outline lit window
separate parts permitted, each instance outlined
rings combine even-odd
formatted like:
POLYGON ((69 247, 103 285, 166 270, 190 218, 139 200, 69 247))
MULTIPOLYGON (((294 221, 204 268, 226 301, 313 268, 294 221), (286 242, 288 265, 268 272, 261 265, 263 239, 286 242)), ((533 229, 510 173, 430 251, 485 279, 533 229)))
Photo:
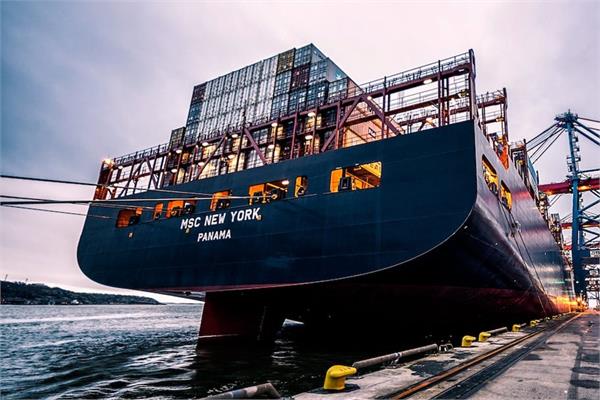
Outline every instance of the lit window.
POLYGON ((193 214, 195 210, 196 206, 196 201, 194 200, 185 200, 182 212, 184 214, 193 214))
POLYGON ((484 179, 490 191, 491 191, 495 194, 499 193, 498 192, 498 177, 495 170, 487 159, 483 156, 482 161, 483 169, 483 173, 484 179))
POLYGON ((184 205, 184 201, 182 200, 169 201, 167 207, 166 218, 176 217, 182 215, 184 205))
POLYGON ((290 181, 288 179, 256 184, 249 187, 249 195, 250 197, 249 204, 264 203, 285 199, 290 181))
POLYGON ((157 203, 154 208, 153 217, 153 219, 158 219, 161 217, 163 209, 163 203, 161 202, 162 203, 157 203))
POLYGON ((212 196, 210 206, 210 211, 214 211, 218 209, 228 208, 231 202, 230 198, 231 194, 231 190, 222 190, 224 191, 215 192, 212 196))
POLYGON ((382 166, 382 162, 376 161, 378 162, 365 163, 343 168, 337 168, 331 172, 330 181, 330 191, 333 192, 343 191, 360 190, 375 188, 380 186, 382 166))
POLYGON ((125 227, 137 224, 140 220, 142 213, 142 209, 143 208, 139 207, 134 209, 126 209, 120 210, 117 217, 116 226, 119 228, 125 227))
POLYGON ((306 194, 308 187, 308 180, 306 176, 298 176, 296 179, 294 193, 295 197, 300 197, 306 194))
POLYGON ((510 191, 503 181, 501 184, 500 191, 500 197, 501 203, 509 210, 513 209, 512 208, 512 196, 510 191))

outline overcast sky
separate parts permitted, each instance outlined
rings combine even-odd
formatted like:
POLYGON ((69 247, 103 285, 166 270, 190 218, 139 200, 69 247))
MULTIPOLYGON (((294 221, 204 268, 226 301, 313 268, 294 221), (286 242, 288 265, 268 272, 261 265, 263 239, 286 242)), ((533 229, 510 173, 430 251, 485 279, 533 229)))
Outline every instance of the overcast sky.
MULTIPOLYGON (((150 4, 143 2, 1 2, 1 173, 96 182, 100 159, 121 155, 167 141, 171 129, 184 125, 193 86, 290 48, 313 42, 357 82, 365 82, 474 48, 477 62, 477 88, 479 92, 506 87, 509 95, 508 119, 511 139, 532 138, 552 123, 554 115, 570 108, 583 116, 600 119, 600 1, 528 2, 315 2, 157 2, 150 4)), ((77 267, 75 251, 84 218, 58 215, 0 208, 1 235, 0 242, 2 278, 38 281, 76 288, 107 290, 86 278, 77 267)), ((90 189, 1 181, 1 194, 70 198, 91 198, 90 189)), ((543 182, 563 180, 566 173, 565 146, 553 150, 539 165, 543 182)), ((589 147, 584 146, 584 160, 593 165, 589 147)))

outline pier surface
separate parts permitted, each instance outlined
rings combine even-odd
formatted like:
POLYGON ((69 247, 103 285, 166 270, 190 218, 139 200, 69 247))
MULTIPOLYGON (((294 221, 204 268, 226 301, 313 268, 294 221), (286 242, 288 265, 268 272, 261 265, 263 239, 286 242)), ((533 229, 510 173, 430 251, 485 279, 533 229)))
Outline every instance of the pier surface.
POLYGON ((600 314, 589 312, 567 323, 565 327, 552 335, 528 354, 501 374, 484 385, 472 398, 477 399, 599 399, 600 395, 600 344, 599 340, 600 326, 599 318, 600 314))
POLYGON ((545 322, 534 328, 526 328, 519 332, 507 332, 490 338, 484 342, 474 342, 471 347, 460 347, 448 352, 433 354, 420 359, 381 369, 351 377, 346 380, 346 389, 338 392, 319 389, 297 395, 293 399, 349 399, 394 398, 427 399, 433 398, 514 399, 600 399, 600 316, 598 312, 589 311, 581 314, 570 314, 545 322), (499 350, 491 355, 493 350, 499 350))

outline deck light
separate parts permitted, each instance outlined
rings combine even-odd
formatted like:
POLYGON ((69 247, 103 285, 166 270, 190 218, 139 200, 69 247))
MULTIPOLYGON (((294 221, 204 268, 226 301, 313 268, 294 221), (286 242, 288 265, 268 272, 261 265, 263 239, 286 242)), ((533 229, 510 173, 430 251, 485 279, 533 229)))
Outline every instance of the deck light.
POLYGON ((113 160, 109 158, 105 158, 104 160, 103 158, 103 163, 110 165, 113 165, 114 164, 113 160))
POLYGON ((276 128, 278 125, 278 123, 276 122, 274 122, 270 125, 274 128, 276 128))
POLYGON ((316 116, 315 112, 312 111, 310 112, 306 115, 310 118, 314 118, 316 116))
POLYGON ((431 117, 427 117, 426 120, 426 122, 431 123, 433 122, 433 118, 431 117))
POLYGON ((230 154, 227 156, 230 160, 236 157, 235 156, 234 154, 230 154))
POLYGON ((305 140, 308 141, 312 140, 313 139, 313 135, 312 134, 308 134, 305 136, 305 140))
POLYGON ((370 100, 368 101, 372 100, 372 96, 368 95, 367 98, 367 100, 370 100))
POLYGON ((122 164, 121 166, 120 164, 118 167, 119 170, 122 170, 123 168, 122 164))
POLYGON ((171 173, 176 173, 177 172, 177 168, 173 168, 172 170, 171 168, 171 173))
POLYGON ((198 164, 198 166, 202 167, 203 165, 204 167, 205 163, 204 161, 200 161, 198 164))
POLYGON ((177 149, 175 152, 175 153, 180 154, 182 153, 182 150, 181 149, 177 149))
POLYGON ((231 136, 231 138, 235 139, 239 137, 238 133, 232 133, 231 136))
POLYGON ((430 78, 428 78, 424 80, 423 83, 424 84, 429 84, 433 82, 434 81, 430 78))
POLYGON ((209 143, 207 141, 203 141, 202 144, 203 147, 205 147, 209 146, 209 143))
POLYGON ((267 148, 271 150, 275 148, 275 145, 273 144, 269 144, 267 148))
POLYGON ((290 183, 289 180, 285 179, 286 180, 282 180, 281 184, 282 182, 282 184, 287 186, 290 183))

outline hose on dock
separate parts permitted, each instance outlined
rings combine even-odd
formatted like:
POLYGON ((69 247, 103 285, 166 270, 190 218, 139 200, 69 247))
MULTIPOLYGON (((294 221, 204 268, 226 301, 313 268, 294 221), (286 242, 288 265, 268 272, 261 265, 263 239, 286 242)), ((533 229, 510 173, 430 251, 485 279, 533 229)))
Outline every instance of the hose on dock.
POLYGON ((279 399, 282 397, 271 383, 265 383, 257 385, 240 389, 233 390, 215 395, 207 397, 207 399, 250 399, 259 397, 264 398, 279 399))
POLYGON ((355 362, 351 366, 357 369, 360 369, 382 364, 395 361, 401 358, 420 354, 425 353, 431 351, 438 351, 438 344, 431 344, 429 345, 420 347, 403 351, 380 356, 355 362))

